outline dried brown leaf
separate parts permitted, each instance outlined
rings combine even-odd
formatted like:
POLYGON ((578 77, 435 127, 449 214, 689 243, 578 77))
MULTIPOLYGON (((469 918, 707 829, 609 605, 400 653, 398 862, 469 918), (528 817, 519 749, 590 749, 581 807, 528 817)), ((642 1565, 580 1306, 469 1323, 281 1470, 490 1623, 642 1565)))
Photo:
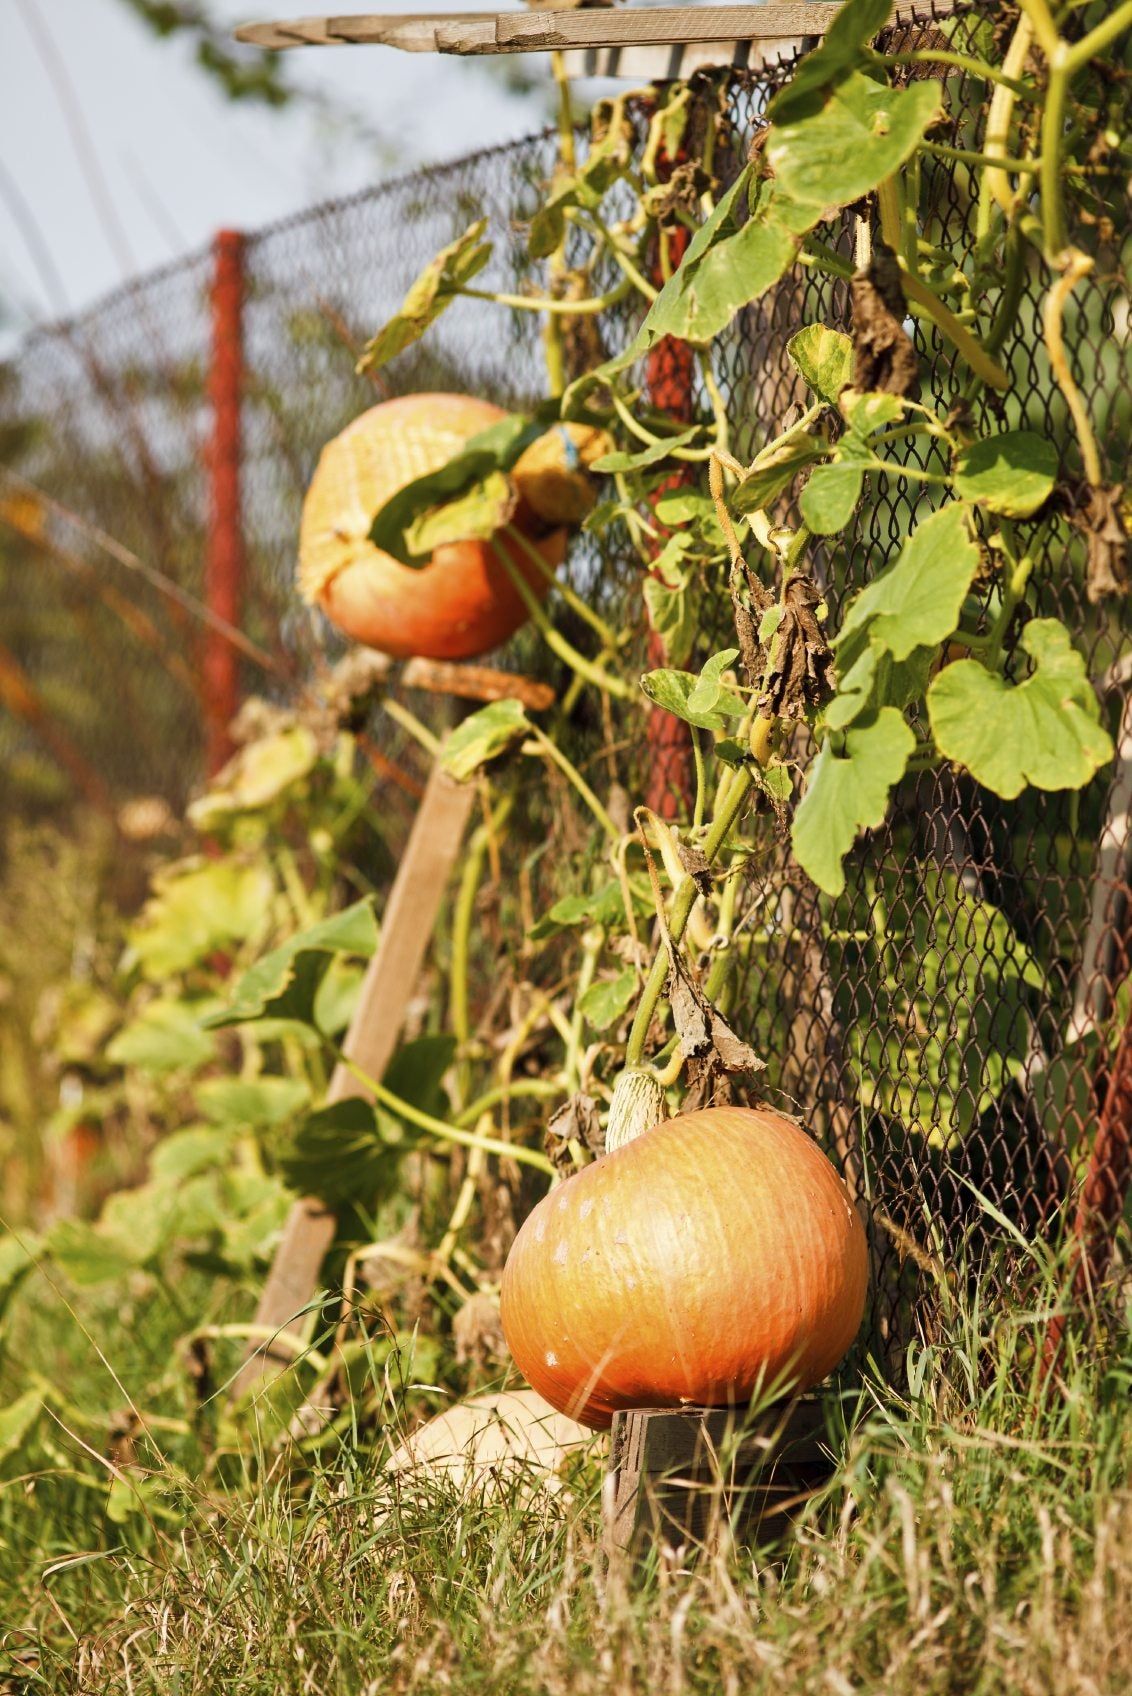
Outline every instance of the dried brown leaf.
POLYGON ((913 397, 919 392, 919 365, 915 347, 904 326, 907 310, 896 255, 883 243, 875 243, 870 264, 854 276, 850 285, 852 307, 854 362, 854 388, 913 397))

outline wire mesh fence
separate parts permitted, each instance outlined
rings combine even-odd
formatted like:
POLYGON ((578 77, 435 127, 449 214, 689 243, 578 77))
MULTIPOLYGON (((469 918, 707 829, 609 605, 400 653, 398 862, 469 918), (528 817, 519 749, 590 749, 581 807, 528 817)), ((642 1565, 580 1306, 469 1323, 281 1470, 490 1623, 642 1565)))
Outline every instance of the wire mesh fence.
MULTIPOLYGON (((1007 637, 1014 674, 1025 675, 1019 634, 1033 615, 1059 616, 1085 653, 1118 746, 1117 759, 1085 791, 998 800, 949 767, 907 776, 886 824, 857 844, 840 898, 819 897, 771 830, 749 864, 742 901, 736 1019, 769 1062, 767 1081, 818 1130, 870 1211, 881 1331, 894 1335, 914 1284, 963 1237, 1009 1226, 1040 1235, 1085 1186, 1107 1245, 1124 1202, 1128 1154, 1125 1006, 1129 762, 1132 758, 1126 664, 1132 627, 1126 600, 1089 601, 1086 550, 1071 497, 1054 519, 1032 527, 1036 561, 1029 594, 1007 637)), ((81 518, 82 526, 6 497, 0 637, 49 717, 61 717, 77 758, 114 797, 153 791, 179 803, 199 776, 202 743, 197 622, 102 548, 94 525, 193 597, 202 594, 207 525, 208 254, 130 287, 82 319, 38 333, 0 376, 0 434, 8 463, 81 518)), ((292 590, 300 501, 322 445, 365 407, 393 393, 454 388, 518 408, 538 398, 544 382, 538 316, 473 299, 457 302, 419 347, 374 379, 355 375, 356 352, 434 252, 482 215, 498 239, 482 287, 517 291, 546 279, 526 255, 525 230, 553 163, 554 139, 542 135, 323 206, 245 240, 242 524, 247 564, 243 627, 292 681, 308 676, 333 648, 333 636, 292 590)), ((738 318, 710 355, 743 459, 776 435, 800 406, 804 390, 783 344, 804 323, 851 327, 850 285, 801 266, 738 318)), ((1132 400, 1127 364, 1126 225, 1108 215, 1083 222, 1074 235, 1098 260, 1067 324, 1068 356, 1108 465, 1120 467, 1132 400)), ((891 446, 907 468, 860 504, 849 534, 814 560, 836 629, 844 602, 894 556, 933 496, 923 474, 946 468, 937 439, 912 435, 891 446)), ((1064 409, 1041 340, 1041 306, 1051 278, 1028 250, 1002 288, 1019 290, 1023 309, 997 353, 1015 380, 1006 402, 983 390, 974 401, 976 418, 1039 431, 1060 448, 1064 487, 1082 487, 1064 409)), ((592 591, 636 610, 647 653, 639 575, 614 534, 578 537, 566 570, 592 591)), ((0 736, 3 802, 23 806, 58 782, 32 719, 6 716, 0 736)), ((945 248, 977 215, 965 164, 936 157, 920 183, 929 234, 945 248)), ((726 76, 735 161, 745 157, 784 70, 726 76)), ((961 402, 961 375, 948 344, 917 320, 922 398, 938 406, 961 402)), ((945 82, 955 147, 975 145, 989 89, 957 69, 945 82)), ((627 713, 620 777, 642 795, 659 751, 627 713)), ((730 604, 722 591, 706 603, 698 659, 730 644, 730 604)), ((989 0, 952 21, 946 45, 960 53, 1000 20, 989 0)), ((592 326, 605 354, 623 347, 635 324, 619 309, 592 326)), ((554 672, 527 631, 502 662, 554 672)), ((931 20, 895 33, 887 45, 901 51, 933 40, 931 20)), ((852 258, 853 209, 829 240, 852 258)), ((692 376, 685 401, 692 416, 707 415, 706 397, 692 376)), ((683 759, 678 735, 663 756, 683 759)))

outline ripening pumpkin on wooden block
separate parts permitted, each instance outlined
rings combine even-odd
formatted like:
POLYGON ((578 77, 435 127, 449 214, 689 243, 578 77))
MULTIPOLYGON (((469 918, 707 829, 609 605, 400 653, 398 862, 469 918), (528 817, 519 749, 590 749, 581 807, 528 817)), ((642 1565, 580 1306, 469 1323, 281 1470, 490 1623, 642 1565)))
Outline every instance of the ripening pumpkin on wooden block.
POLYGON ((534 1389, 559 1410, 594 1428, 608 1427, 615 1411, 639 1407, 745 1405, 760 1391, 803 1391, 825 1377, 842 1359, 861 1325, 867 1288, 868 1260, 864 1229, 842 1180, 818 1146, 795 1122, 769 1109, 715 1108, 684 1114, 646 1130, 551 1191, 528 1217, 513 1244, 502 1282, 501 1319, 513 1358, 534 1389))
POLYGON ((325 447, 305 499, 300 530, 298 575, 301 593, 350 638, 396 658, 469 659, 501 645, 527 619, 527 609, 496 549, 501 550, 538 598, 543 599, 566 552, 567 529, 548 526, 521 496, 510 523, 537 548, 550 577, 509 536, 443 543, 420 567, 407 566, 369 541, 374 516, 394 494, 409 483, 440 468, 474 436, 507 416, 498 407, 474 397, 426 393, 394 399, 367 410, 325 447))

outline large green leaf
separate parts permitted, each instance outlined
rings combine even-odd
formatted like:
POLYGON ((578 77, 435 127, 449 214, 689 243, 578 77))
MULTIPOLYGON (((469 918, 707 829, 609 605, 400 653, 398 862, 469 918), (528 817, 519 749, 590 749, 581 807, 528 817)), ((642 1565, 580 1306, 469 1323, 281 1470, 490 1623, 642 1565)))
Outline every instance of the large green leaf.
POLYGON ((0 1317, 22 1283, 34 1268, 41 1246, 38 1238, 22 1234, 18 1236, 0 1235, 0 1317))
POLYGON ((1113 755, 1112 741, 1100 722, 1100 708, 1082 656, 1074 647, 1068 631, 1057 619, 1034 619, 1025 627, 1019 643, 1035 662, 1034 674, 1016 685, 969 658, 946 666, 933 681, 926 697, 932 731, 941 754, 967 768, 980 784, 1007 799, 1015 798, 1027 784, 1048 791, 1082 788, 1113 755))
POLYGON ((229 1007, 201 1021, 205 1028, 211 1029, 270 1017, 296 1019, 311 1022, 314 997, 330 956, 343 955, 368 958, 376 949, 378 935, 371 898, 366 898, 295 934, 284 944, 266 955, 240 977, 229 1007))
POLYGON ((421 337, 429 326, 458 295, 460 291, 487 263, 492 251, 491 244, 483 241, 488 221, 481 218, 472 223, 459 237, 440 251, 417 277, 406 294, 398 313, 383 326, 367 344, 356 366, 359 373, 378 368, 421 337))
POLYGON ((484 765, 505 752, 529 733, 532 728, 520 703, 512 698, 494 702, 472 714, 453 731, 445 744, 441 760, 444 769, 459 781, 466 781, 484 765))
POLYGON ((844 734, 843 751, 835 752, 832 738, 826 740, 809 771, 806 792, 797 809, 792 826, 792 843, 798 862, 815 883, 829 895, 839 895, 845 887, 843 860, 861 831, 879 826, 886 816, 891 789, 902 777, 916 740, 898 709, 884 706, 872 719, 858 723, 844 734))
POLYGON ((637 450, 610 452, 595 461, 592 468, 596 474, 609 474, 640 470, 662 462, 677 448, 689 446, 701 432, 701 427, 697 425, 669 437, 665 437, 637 450))
POLYGON ((954 470, 956 493, 963 498, 1004 516, 1018 518, 1030 516, 1044 503, 1054 488, 1058 469, 1058 456, 1055 444, 1047 438, 1028 431, 1014 431, 978 440, 958 455, 954 470))
POLYGON ((400 1140, 390 1143, 383 1138, 373 1104, 356 1097, 339 1101, 309 1115, 280 1159, 280 1169, 289 1186, 301 1194, 314 1194, 332 1206, 354 1203, 369 1207, 392 1194, 396 1186, 399 1163, 405 1149, 400 1140))
POLYGON ((955 630, 964 600, 978 568, 979 551, 972 538, 967 510, 961 503, 951 503, 921 522, 905 544, 896 563, 874 579, 851 603, 837 638, 838 656, 843 657, 853 638, 864 636, 902 661, 918 647, 935 647, 955 630))
POLYGON ((670 336, 705 345, 725 328, 738 311, 770 289, 794 260, 804 235, 817 220, 817 209, 794 205, 776 182, 766 179, 751 187, 752 166, 747 165, 719 201, 713 211, 696 232, 681 263, 652 304, 636 338, 621 354, 574 381, 563 398, 563 413, 568 416, 580 393, 597 383, 606 382, 638 360, 661 339, 670 336), (744 205, 749 205, 749 216, 741 222, 744 205))
POLYGON ((940 115, 940 86, 933 80, 915 82, 897 91, 855 70, 826 90, 814 90, 792 99, 782 120, 771 124, 765 154, 781 191, 795 202, 818 210, 847 204, 865 196, 913 155, 925 131, 940 115))
POLYGON ((922 698, 927 686, 932 664, 936 656, 936 648, 916 648, 905 659, 898 661, 878 645, 862 641, 848 646, 843 657, 849 668, 838 680, 837 693, 824 709, 825 722, 830 729, 843 729, 868 709, 891 706, 901 709, 922 698))

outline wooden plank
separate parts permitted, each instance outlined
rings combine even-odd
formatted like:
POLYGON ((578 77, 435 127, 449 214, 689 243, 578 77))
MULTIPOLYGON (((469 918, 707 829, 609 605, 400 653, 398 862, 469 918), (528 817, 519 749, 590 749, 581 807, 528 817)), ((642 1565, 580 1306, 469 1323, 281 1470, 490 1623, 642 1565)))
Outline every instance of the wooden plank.
POLYGON ((814 36, 822 34, 839 10, 841 5, 805 0, 795 4, 769 4, 760 6, 630 7, 619 10, 584 10, 500 14, 497 25, 497 40, 500 45, 521 44, 528 50, 612 46, 637 43, 666 44, 814 36))
POLYGON ((365 14, 299 18, 241 25, 233 32, 236 40, 265 50, 280 51, 303 46, 396 45, 407 51, 433 51, 435 28, 441 25, 486 18, 494 21, 496 13, 452 13, 430 14, 365 14))
MULTIPOLYGON (((385 906, 378 947, 367 969, 351 1024, 342 1045, 343 1054, 369 1076, 380 1079, 397 1046, 408 1003, 415 989, 447 884, 457 860, 476 792, 474 784, 461 785, 434 765, 385 906)), ((335 1215, 314 1197, 297 1201, 286 1224, 255 1316, 255 1326, 273 1333, 300 1334, 336 1224, 335 1215)), ((293 1361, 293 1349, 268 1341, 253 1344, 233 1384, 233 1397, 244 1396, 293 1361)), ((367 1096, 367 1089, 346 1065, 338 1063, 329 1086, 327 1101, 367 1096)))
POLYGON ((797 0, 793 3, 741 6, 597 8, 558 12, 386 14, 335 15, 247 24, 235 30, 236 40, 274 51, 307 45, 388 45, 411 51, 440 50, 453 53, 524 52, 640 44, 674 44, 747 41, 795 38, 820 35, 840 8, 823 0, 797 0))
POLYGON ((710 1545, 719 1527, 732 1523, 768 1540, 784 1532, 794 1510, 828 1479, 833 1465, 826 1447, 824 1407, 819 1397, 808 1396, 767 1409, 748 1424, 737 1412, 720 1408, 644 1409, 615 1415, 611 1437, 606 1516, 607 1548, 639 1563, 658 1544, 662 1552, 689 1551, 710 1545))

